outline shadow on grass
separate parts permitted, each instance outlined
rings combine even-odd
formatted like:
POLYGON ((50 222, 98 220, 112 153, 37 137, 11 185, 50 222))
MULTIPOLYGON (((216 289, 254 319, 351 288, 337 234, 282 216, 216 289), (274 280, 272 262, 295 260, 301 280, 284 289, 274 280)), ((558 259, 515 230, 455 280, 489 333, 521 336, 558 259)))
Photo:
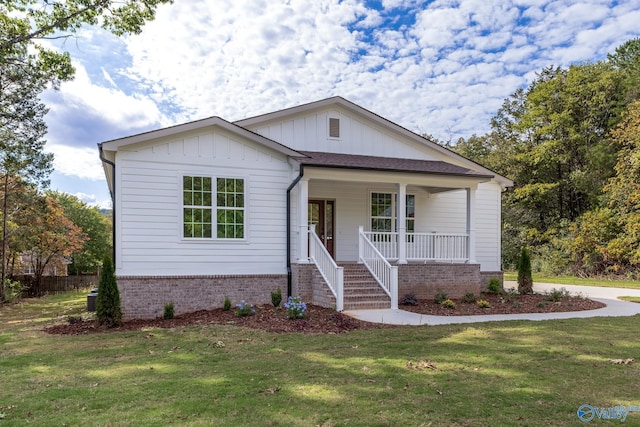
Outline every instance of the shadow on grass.
MULTIPOLYGON (((27 422, 40 425, 210 425, 367 425, 576 425, 578 407, 585 402, 600 406, 631 405, 638 371, 636 365, 613 365, 608 359, 636 357, 640 349, 635 330, 639 317, 582 319, 536 322, 502 322, 468 325, 428 326, 354 332, 340 335, 273 334, 230 326, 193 327, 72 337, 23 332, 24 325, 9 327, 0 350, 3 385, 0 407, 11 407, 2 425, 20 425, 27 422)), ((34 316, 37 326, 42 316, 34 316)))

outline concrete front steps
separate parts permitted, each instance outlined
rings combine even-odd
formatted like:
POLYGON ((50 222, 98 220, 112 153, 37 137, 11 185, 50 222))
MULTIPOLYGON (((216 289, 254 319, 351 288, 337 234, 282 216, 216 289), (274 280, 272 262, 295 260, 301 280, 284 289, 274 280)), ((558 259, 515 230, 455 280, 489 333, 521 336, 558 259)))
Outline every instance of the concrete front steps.
POLYGON ((344 311, 375 309, 389 309, 391 305, 390 297, 385 292, 379 285, 364 265, 355 263, 340 263, 339 266, 343 267, 344 277, 344 311))

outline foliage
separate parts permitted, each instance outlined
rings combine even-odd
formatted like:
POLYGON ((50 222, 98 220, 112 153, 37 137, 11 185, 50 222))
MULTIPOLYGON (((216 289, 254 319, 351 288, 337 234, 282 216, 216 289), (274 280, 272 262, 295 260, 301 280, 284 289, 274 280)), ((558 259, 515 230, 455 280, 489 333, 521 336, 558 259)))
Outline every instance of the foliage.
POLYGON ((305 303, 300 300, 302 299, 298 296, 294 297, 289 295, 287 302, 283 305, 286 310, 286 317, 290 319, 299 319, 304 317, 306 313, 307 307, 305 303))
POLYGON ((35 205, 31 207, 31 212, 28 230, 28 234, 24 234, 22 237, 34 271, 35 282, 39 283, 46 268, 49 264, 70 255, 82 247, 87 238, 80 228, 78 227, 65 216, 62 208, 56 200, 47 196, 37 198, 35 205))
POLYGON ((9 303, 15 302, 17 300, 21 297, 23 292, 25 289, 21 282, 13 280, 6 278, 4 284, 4 291, 5 301, 9 303))
POLYGON ((446 299, 440 303, 441 305, 447 308, 453 309, 456 307, 456 303, 452 300, 450 299, 446 299))
POLYGON ((164 305, 163 318, 164 319, 166 320, 173 319, 175 314, 174 309, 174 302, 170 302, 164 305))
POLYGON ((223 306, 223 310, 225 311, 229 311, 231 307, 231 301, 229 297, 227 295, 224 300, 223 306))
POLYGON ((487 291, 493 293, 501 293, 503 289, 502 283, 501 283, 500 279, 496 277, 491 277, 487 285, 487 291))
POLYGON ((481 299, 476 302, 476 305, 481 308, 489 308, 491 307, 490 303, 486 300, 481 299))
POLYGON ((108 255, 103 261, 103 267, 101 272, 98 290, 98 294, 96 300, 96 316, 99 323, 110 328, 122 325, 122 316, 120 296, 111 259, 108 255))
POLYGON ((468 292, 461 298, 461 302, 464 303, 470 304, 475 303, 477 299, 476 295, 472 292, 468 292))
POLYGON ((235 315, 238 317, 250 316, 256 314, 256 311, 253 305, 248 303, 243 300, 242 299, 241 303, 236 305, 236 310, 235 315))
POLYGON ((435 295, 434 297, 434 301, 436 304, 440 304, 444 301, 448 299, 448 294, 442 291, 438 291, 435 295))
POLYGON ((274 307, 279 307, 281 303, 282 299, 282 292, 279 286, 275 292, 271 292, 271 300, 274 307))
POLYGON ((112 230, 111 218, 102 213, 97 207, 88 205, 75 196, 70 194, 55 192, 48 192, 47 194, 57 200, 64 210, 64 215, 78 227, 80 228, 87 238, 82 247, 70 254, 69 274, 73 274, 92 273, 98 271, 101 266, 102 259, 112 251, 112 238, 111 234, 112 230))
POLYGON ((554 288, 547 292, 546 293, 546 299, 553 302, 557 302, 562 300, 563 299, 568 298, 571 296, 569 291, 565 288, 559 288, 561 289, 554 288))
POLYGON ((518 265, 518 278, 517 276, 518 290, 519 294, 523 295, 532 294, 533 292, 533 283, 531 267, 531 261, 529 253, 527 249, 523 247, 521 251, 520 259, 518 265))
POLYGON ((414 306, 418 304, 418 300, 416 295, 414 294, 416 293, 408 293, 401 297, 399 303, 402 305, 409 305, 414 306))
POLYGON ((503 235, 502 256, 505 269, 516 269, 521 247, 529 247, 535 255, 535 270, 553 274, 575 274, 584 275, 637 273, 640 269, 639 231, 640 215, 632 206, 637 202, 640 182, 637 178, 639 119, 636 103, 640 97, 640 39, 636 38, 621 45, 603 61, 579 64, 564 68, 552 66, 541 70, 529 87, 519 89, 506 99, 491 121, 491 132, 459 140, 452 149, 513 180, 517 184, 502 195, 503 235))

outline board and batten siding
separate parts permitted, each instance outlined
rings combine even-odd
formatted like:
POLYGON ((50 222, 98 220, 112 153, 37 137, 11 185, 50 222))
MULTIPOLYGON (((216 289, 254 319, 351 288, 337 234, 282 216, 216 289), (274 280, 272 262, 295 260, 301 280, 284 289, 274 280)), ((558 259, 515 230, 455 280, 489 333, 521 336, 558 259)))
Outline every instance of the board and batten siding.
POLYGON ((286 156, 218 129, 185 135, 177 139, 154 141, 118 151, 116 177, 118 211, 116 220, 117 258, 116 274, 126 276, 169 276, 259 274, 284 274, 286 262, 285 190, 290 183, 290 170, 286 156), (245 179, 245 240, 187 239, 182 238, 182 179, 184 175, 238 178, 245 179))
POLYGON ((342 109, 328 109, 308 113, 279 122, 275 122, 251 128, 256 133, 279 142, 296 150, 326 152, 384 157, 419 159, 424 160, 444 160, 442 155, 430 149, 426 146, 404 138, 373 122, 357 116, 342 109), (336 118, 340 120, 340 138, 330 138, 329 133, 329 118, 336 118))

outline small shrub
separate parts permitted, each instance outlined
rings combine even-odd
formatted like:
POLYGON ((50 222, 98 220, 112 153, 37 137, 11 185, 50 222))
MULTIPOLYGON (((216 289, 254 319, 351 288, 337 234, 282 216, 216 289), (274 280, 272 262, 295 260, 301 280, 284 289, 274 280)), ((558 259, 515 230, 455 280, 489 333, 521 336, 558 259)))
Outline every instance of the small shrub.
POLYGON ((239 317, 250 316, 256 314, 256 311, 253 305, 246 303, 243 299, 240 304, 236 305, 237 308, 235 314, 239 317))
POLYGON ((464 303, 470 304, 475 303, 477 299, 475 294, 472 292, 468 292, 461 298, 461 302, 464 303))
POLYGON ((547 292, 546 295, 546 299, 549 301, 557 302, 563 299, 570 297, 570 295, 569 291, 565 288, 558 289, 554 288, 552 290, 547 292))
POLYGON ((548 304, 549 303, 543 302, 539 302, 537 305, 538 308, 545 308, 548 304))
POLYGON ((167 320, 175 318, 174 317, 174 302, 170 302, 166 304, 165 303, 164 308, 163 319, 167 320))
POLYGON ((75 316, 71 315, 67 317, 67 322, 72 325, 73 324, 79 323, 83 321, 83 317, 81 316, 75 316))
POLYGON ((478 300, 476 303, 476 305, 480 308, 489 308, 491 307, 490 303, 486 300, 478 300))
POLYGON ((280 288, 276 288, 278 289, 274 292, 271 292, 271 300, 274 307, 279 307, 281 303, 282 299, 282 293, 280 288))
POLYGON ((493 277, 489 280, 489 281, 487 285, 487 291, 495 294, 500 293, 503 291, 503 287, 501 283, 499 278, 493 277))
POLYGON ((529 253, 527 249, 523 247, 520 256, 518 264, 518 274, 517 278, 518 286, 518 292, 522 295, 533 294, 533 283, 532 274, 531 261, 529 253))
POLYGON ((434 298, 434 302, 437 304, 442 304, 445 300, 449 299, 447 293, 440 291, 439 291, 435 294, 434 298))
POLYGON ((225 311, 229 311, 231 308, 231 299, 230 301, 229 297, 225 297, 225 299, 223 305, 223 310, 225 311))
POLYGON ((503 292, 502 291, 501 298, 502 302, 512 302, 516 300, 519 294, 517 290, 513 289, 508 289, 503 292))
POLYGON ((440 304, 443 306, 447 308, 453 309, 456 307, 456 303, 452 300, 450 299, 446 299, 440 304))
POLYGON ((287 318, 292 319, 297 319, 302 318, 305 316, 307 308, 306 303, 302 302, 299 296, 295 297, 289 296, 287 302, 283 305, 286 310, 286 314, 287 318))
POLYGON ((401 305, 409 305, 414 306, 418 304, 418 301, 416 296, 415 293, 408 293, 403 296, 399 301, 401 305))
POLYGON ((21 282, 12 280, 7 277, 4 284, 4 291, 5 301, 9 303, 15 302, 17 300, 22 296, 23 291, 27 290, 27 287, 22 284, 21 282))

